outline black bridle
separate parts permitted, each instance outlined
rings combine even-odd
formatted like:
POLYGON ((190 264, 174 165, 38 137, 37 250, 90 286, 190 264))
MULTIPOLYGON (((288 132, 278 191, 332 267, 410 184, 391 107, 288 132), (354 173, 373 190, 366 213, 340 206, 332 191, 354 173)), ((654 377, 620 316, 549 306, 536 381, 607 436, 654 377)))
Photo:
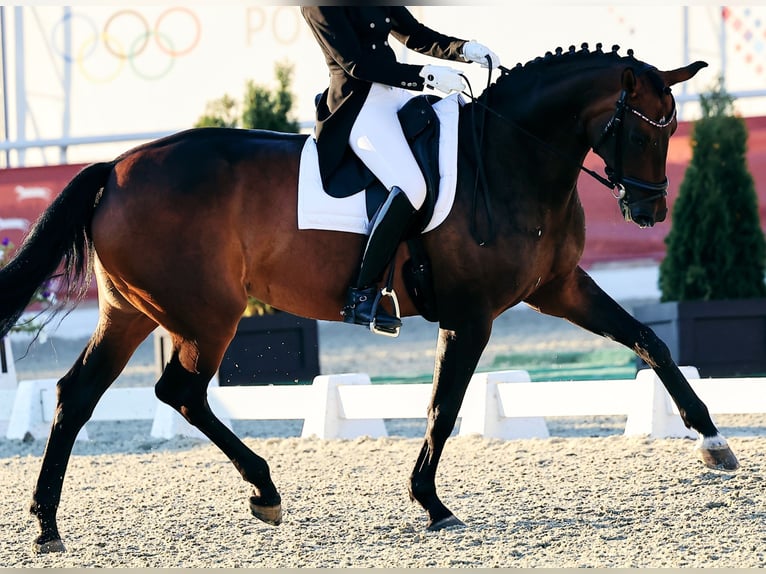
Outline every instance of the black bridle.
POLYGON ((605 170, 615 198, 625 202, 627 208, 637 203, 654 201, 663 197, 667 196, 668 182, 667 176, 660 183, 654 183, 624 175, 622 167, 623 159, 622 141, 622 131, 625 115, 628 111, 655 128, 663 129, 671 125, 676 116, 676 110, 675 101, 669 119, 662 118, 658 121, 652 120, 626 103, 627 92, 623 89, 616 104, 615 112, 605 126, 598 141, 592 148, 596 152, 610 136, 615 138, 615 146, 614 169, 607 166, 605 170), (631 201, 627 195, 626 186, 638 189, 652 195, 642 197, 631 201))

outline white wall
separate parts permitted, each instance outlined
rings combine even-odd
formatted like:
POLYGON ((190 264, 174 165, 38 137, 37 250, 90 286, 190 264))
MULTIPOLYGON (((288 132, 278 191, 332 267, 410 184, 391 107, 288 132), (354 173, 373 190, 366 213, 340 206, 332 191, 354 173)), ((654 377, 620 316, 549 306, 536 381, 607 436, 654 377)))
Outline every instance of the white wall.
MULTIPOLYGON (((247 79, 271 85, 275 62, 288 61, 295 66, 293 89, 297 97, 296 114, 301 121, 313 118, 313 96, 324 88, 327 74, 322 57, 296 6, 253 5, 242 2, 197 2, 182 5, 133 3, 72 7, 71 104, 69 136, 82 136, 184 129, 191 126, 204 110, 205 103, 226 93, 239 99, 247 79)), ((685 52, 682 6, 655 4, 623 6, 528 3, 523 6, 513 5, 415 6, 411 10, 429 26, 444 32, 484 42, 500 54, 506 66, 524 62, 560 46, 602 43, 608 48, 615 43, 634 50, 637 57, 660 68, 674 68, 700 58, 711 64, 684 88, 694 94, 709 87, 722 70, 719 45, 720 7, 694 6, 689 8, 688 56, 685 52)), ((23 70, 29 112, 25 126, 27 139, 62 137, 65 102, 64 6, 27 6, 18 10, 7 6, 7 94, 10 110, 11 139, 15 139, 18 80, 23 70), (23 14, 23 69, 16 65, 17 14, 23 14)), ((730 91, 763 89, 766 85, 766 6, 745 6, 732 8, 727 18, 727 86, 730 91)), ((109 158, 134 144, 121 143, 110 146, 71 148, 68 158, 69 163, 109 158)), ((738 104, 746 115, 766 115, 766 98, 738 104)), ((465 66, 475 91, 481 91, 487 78, 479 66, 465 66)), ((49 150, 46 159, 34 150, 27 153, 27 165, 58 162, 58 153, 49 150)), ((417 54, 406 55, 413 64, 424 60, 417 54)), ((694 115, 693 105, 686 113, 694 115)))

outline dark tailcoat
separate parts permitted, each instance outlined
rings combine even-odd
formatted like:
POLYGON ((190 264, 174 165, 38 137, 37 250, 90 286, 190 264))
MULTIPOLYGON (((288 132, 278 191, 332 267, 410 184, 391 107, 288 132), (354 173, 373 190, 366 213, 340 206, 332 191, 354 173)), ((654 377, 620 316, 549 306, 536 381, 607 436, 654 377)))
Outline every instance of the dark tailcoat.
POLYGON ((316 135, 320 167, 323 179, 329 176, 338 166, 347 150, 347 145, 352 126, 365 100, 373 82, 418 91, 424 90, 424 80, 419 75, 422 65, 399 63, 388 41, 390 34, 411 50, 437 58, 448 60, 463 61, 461 50, 466 41, 458 38, 441 34, 423 25, 403 6, 303 6, 301 11, 324 53, 330 76, 329 86, 322 94, 317 107, 316 135))

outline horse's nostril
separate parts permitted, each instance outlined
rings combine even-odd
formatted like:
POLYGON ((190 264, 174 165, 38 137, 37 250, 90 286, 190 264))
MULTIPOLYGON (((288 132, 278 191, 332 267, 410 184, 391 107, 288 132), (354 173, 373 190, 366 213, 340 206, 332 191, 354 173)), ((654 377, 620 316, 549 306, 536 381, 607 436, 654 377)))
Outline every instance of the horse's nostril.
POLYGON ((640 216, 642 215, 633 217, 634 222, 641 228, 653 227, 654 223, 653 217, 645 216, 640 216))

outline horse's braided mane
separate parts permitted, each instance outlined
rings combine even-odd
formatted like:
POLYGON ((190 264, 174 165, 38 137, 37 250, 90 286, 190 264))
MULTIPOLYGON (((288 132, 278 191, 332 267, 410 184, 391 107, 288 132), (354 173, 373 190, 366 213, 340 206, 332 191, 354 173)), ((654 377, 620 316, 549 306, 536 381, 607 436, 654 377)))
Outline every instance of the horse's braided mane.
POLYGON ((593 63, 614 62, 622 60, 628 60, 642 67, 650 67, 634 58, 633 49, 628 49, 627 56, 621 56, 617 51, 621 48, 617 45, 613 45, 611 51, 607 52, 602 50, 602 44, 598 43, 595 50, 590 50, 588 43, 583 43, 578 51, 572 44, 566 52, 560 47, 556 48, 555 53, 548 51, 544 56, 540 56, 523 64, 517 63, 515 67, 503 74, 511 77, 517 74, 539 69, 543 67, 561 63, 581 63, 586 60, 593 63))
MULTIPOLYGON (((505 84, 515 92, 514 86, 522 91, 525 80, 537 77, 548 70, 552 70, 560 65, 571 64, 581 66, 599 66, 622 63, 633 68, 637 75, 641 75, 647 72, 656 71, 655 67, 636 59, 632 49, 628 49, 625 56, 619 54, 619 45, 613 45, 611 51, 603 51, 601 43, 597 43, 595 50, 590 50, 588 43, 582 43, 579 50, 573 45, 566 51, 559 47, 554 52, 548 51, 544 56, 540 56, 528 61, 524 64, 518 63, 511 69, 505 69, 495 83, 499 85, 505 84)), ((651 80, 658 92, 663 89, 662 82, 657 74, 650 73, 651 80)))

